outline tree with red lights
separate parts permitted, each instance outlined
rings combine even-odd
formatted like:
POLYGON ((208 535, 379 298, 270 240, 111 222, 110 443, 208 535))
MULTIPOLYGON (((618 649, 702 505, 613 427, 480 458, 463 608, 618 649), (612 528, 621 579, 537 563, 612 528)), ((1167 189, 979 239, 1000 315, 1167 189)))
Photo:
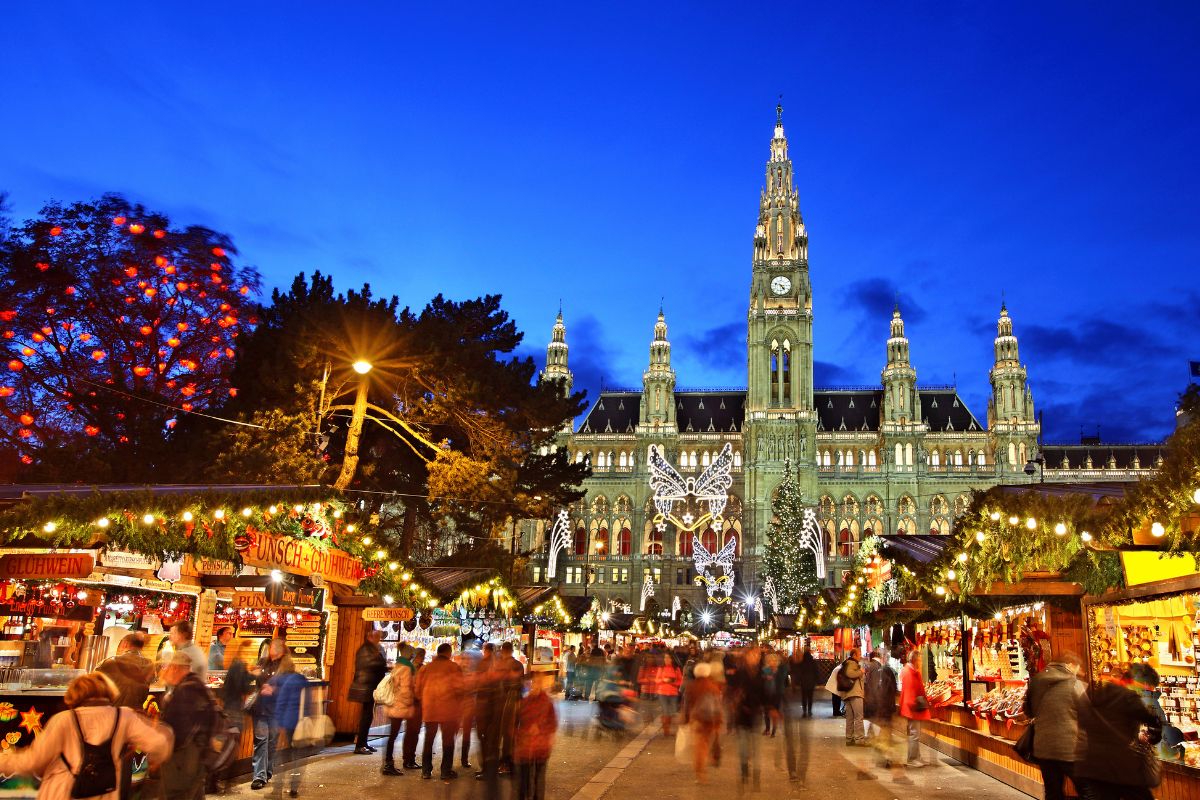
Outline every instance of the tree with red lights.
POLYGON ((234 264, 235 251, 228 237, 204 227, 171 228, 168 218, 112 194, 93 202, 46 206, 37 218, 0 236, 0 389, 0 442, 20 460, 21 476, 43 480, 170 480, 168 452, 170 432, 180 414, 217 406, 231 392, 227 379, 234 361, 236 338, 253 319, 259 277, 255 269, 234 264))

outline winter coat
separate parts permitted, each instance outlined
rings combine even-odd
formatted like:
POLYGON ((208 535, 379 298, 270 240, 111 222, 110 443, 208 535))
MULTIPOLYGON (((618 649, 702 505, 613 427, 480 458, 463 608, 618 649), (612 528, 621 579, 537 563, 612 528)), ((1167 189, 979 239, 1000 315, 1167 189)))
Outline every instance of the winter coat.
POLYGON ((549 759, 557 727, 557 717, 553 702, 545 691, 535 691, 521 700, 516 713, 516 728, 513 755, 518 763, 543 762, 549 759))
POLYGON ((416 714, 416 708, 414 700, 414 671, 411 663, 399 658, 391 673, 391 685, 393 696, 393 703, 385 707, 386 716, 393 719, 410 719, 416 714))
POLYGON ((896 699, 898 693, 896 677, 889 666, 871 658, 864 670, 864 714, 877 720, 890 720, 895 711, 896 699))
POLYGON ((672 664, 653 667, 651 693, 660 696, 675 697, 679 695, 680 685, 682 681, 682 674, 678 667, 672 664))
POLYGON ((1034 675, 1029 683, 1024 702, 1025 715, 1035 720, 1034 727, 1033 753, 1036 758, 1068 762, 1074 762, 1078 729, 1076 704, 1078 696, 1084 689, 1084 685, 1067 665, 1059 663, 1051 663, 1046 669, 1034 675))
POLYGON ((844 692, 838 692, 844 699, 861 698, 865 695, 863 681, 864 671, 858 660, 854 658, 847 658, 842 667, 842 674, 853 682, 851 688, 844 692))
POLYGON ((155 676, 154 663, 135 651, 128 651, 104 661, 96 669, 111 679, 118 689, 116 704, 141 711, 149 694, 149 687, 155 676))
POLYGON ((182 680, 171 689, 164 702, 160 720, 173 729, 176 751, 191 742, 199 727, 207 722, 211 707, 214 701, 208 689, 194 671, 184 676, 182 680))
MULTIPOLYGON (((722 687, 710 678, 695 678, 690 685, 688 690, 684 697, 683 718, 685 722, 695 722, 699 724, 699 720, 691 720, 691 714, 707 694, 715 697, 719 707, 724 707, 722 687)), ((720 721, 706 723, 715 728, 720 728, 720 721)))
POLYGON ((818 666, 816 660, 810 653, 805 653, 798 661, 793 659, 789 662, 793 686, 798 686, 805 689, 811 689, 815 687, 818 679, 818 666))
POLYGON ((762 711, 764 704, 764 685, 760 670, 748 670, 743 667, 738 669, 732 677, 731 686, 733 692, 734 714, 734 726, 744 728, 751 728, 762 723, 762 711))
POLYGON ((919 671, 910 664, 901 669, 901 682, 899 704, 899 714, 903 717, 915 720, 931 720, 931 714, 928 707, 922 711, 918 711, 914 705, 918 697, 926 697, 924 683, 919 671))
POLYGON ((358 649, 355 656, 355 671, 354 678, 348 692, 348 699, 353 702, 366 703, 373 703, 373 692, 387 671, 386 659, 381 647, 366 640, 358 649))
POLYGON ((272 688, 272 694, 274 698, 274 720, 277 727, 287 732, 290 738, 301 717, 304 696, 308 683, 304 677, 293 671, 278 673, 271 678, 268 685, 272 688))
MULTIPOLYGON (((37 793, 38 800, 69 800, 74 782, 73 774, 64 764, 60 754, 77 770, 82 760, 82 751, 77 730, 70 711, 63 711, 51 717, 41 732, 27 748, 6 750, 0 757, 0 773, 7 775, 23 775, 40 777, 42 781, 37 793)), ((114 713, 120 713, 120 721, 112 741, 112 755, 116 762, 128 744, 147 755, 152 766, 161 764, 171 756, 172 742, 168 728, 157 729, 141 715, 106 705, 88 706, 74 709, 87 742, 95 744, 103 742, 113 730, 114 713)), ((117 800, 120 790, 99 796, 96 800, 117 800)))
POLYGON ((459 722, 462 717, 462 697, 464 690, 464 680, 461 668, 449 658, 440 656, 419 670, 416 677, 415 692, 420 701, 422 718, 426 722, 459 722))
POLYGON ((1157 744, 1161 736, 1161 725, 1155 714, 1143 702, 1135 691, 1111 681, 1089 689, 1078 695, 1076 705, 1078 732, 1075 754, 1074 777, 1097 780, 1124 785, 1137 785, 1134 778, 1140 771, 1141 754, 1131 748, 1142 724, 1148 727, 1151 744, 1157 744))

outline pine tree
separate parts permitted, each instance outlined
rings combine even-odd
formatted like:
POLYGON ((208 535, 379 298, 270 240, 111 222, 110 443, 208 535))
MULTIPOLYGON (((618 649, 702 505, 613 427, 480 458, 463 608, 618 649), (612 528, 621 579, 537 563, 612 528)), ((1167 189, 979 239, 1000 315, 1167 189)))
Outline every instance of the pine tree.
POLYGON ((798 484, 789 462, 785 464, 784 478, 777 490, 772 504, 773 518, 768 527, 768 536, 763 575, 773 580, 781 611, 799 608, 804 597, 815 594, 819 588, 814 553, 800 544, 804 507, 798 484))

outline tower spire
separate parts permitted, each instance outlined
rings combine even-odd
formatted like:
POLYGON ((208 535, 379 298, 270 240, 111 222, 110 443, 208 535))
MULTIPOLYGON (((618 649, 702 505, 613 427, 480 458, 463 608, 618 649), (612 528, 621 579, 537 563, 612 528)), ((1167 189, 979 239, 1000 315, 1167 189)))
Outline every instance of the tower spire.
POLYGON ((887 363, 881 375, 884 388, 883 409, 884 422, 896 426, 906 426, 921 422, 920 398, 916 388, 916 372, 910 363, 909 342, 905 334, 905 329, 898 301, 895 303, 890 326, 890 336, 887 342, 887 363))
POLYGON ((650 431, 675 430, 675 411, 674 392, 676 377, 670 361, 671 349, 664 312, 660 308, 654 328, 654 335, 650 345, 649 363, 643 374, 643 387, 639 428, 650 431))
POLYGON ((992 392, 988 408, 989 425, 998 459, 1008 469, 1014 472, 1023 470, 1027 460, 1035 454, 1040 432, 1040 423, 1036 415, 1031 390, 1028 385, 1026 368, 1020 363, 1018 341, 1013 332, 1013 321, 1008 312, 1006 305, 1003 301, 997 323, 997 335, 994 343, 995 361, 990 373, 992 392))
POLYGON ((541 374, 541 380, 554 380, 561 381, 564 385, 564 394, 569 396, 572 390, 573 382, 573 376, 568 365, 568 359, 569 351, 565 336, 566 331, 560 300, 560 306, 552 332, 551 340, 547 346, 546 365, 541 374))

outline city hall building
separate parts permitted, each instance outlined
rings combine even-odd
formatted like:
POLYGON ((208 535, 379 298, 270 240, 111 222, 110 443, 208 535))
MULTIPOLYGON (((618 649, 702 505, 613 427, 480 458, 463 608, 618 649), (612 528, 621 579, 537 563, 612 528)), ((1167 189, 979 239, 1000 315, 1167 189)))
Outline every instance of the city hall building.
MULTIPOLYGON (((557 443, 577 460, 590 460, 593 476, 585 482, 586 497, 569 508, 570 535, 555 567, 565 595, 586 593, 638 609, 644 579, 650 575, 659 607, 671 606, 676 595, 694 606, 705 604, 705 588, 697 586, 691 535, 655 523, 647 457, 654 445, 683 477, 700 477, 727 443, 732 446, 732 484, 720 528, 696 531, 703 546, 710 554, 733 542, 738 588, 759 586, 758 564, 764 553, 773 495, 789 463, 806 501, 817 510, 829 585, 838 585, 863 538, 874 533, 949 533, 955 514, 966 508, 972 489, 1033 480, 1084 482, 1132 480, 1146 476, 1161 460, 1159 445, 1110 445, 1092 441, 1076 445, 1039 447, 1040 425, 1008 309, 1000 307, 990 374, 991 394, 984 417, 976 416, 952 386, 921 386, 910 357, 901 308, 879 322, 881 383, 873 388, 823 388, 814 386, 813 297, 804 224, 779 108, 754 233, 748 304, 747 389, 735 391, 692 391, 678 387, 665 315, 660 312, 653 329, 641 391, 602 391, 577 427, 566 426, 557 443)), ((567 330, 561 312, 552 330, 543 377, 572 383, 567 330)), ((525 523, 522 544, 534 552, 528 577, 536 583, 547 582, 546 542, 549 520, 525 523)))

